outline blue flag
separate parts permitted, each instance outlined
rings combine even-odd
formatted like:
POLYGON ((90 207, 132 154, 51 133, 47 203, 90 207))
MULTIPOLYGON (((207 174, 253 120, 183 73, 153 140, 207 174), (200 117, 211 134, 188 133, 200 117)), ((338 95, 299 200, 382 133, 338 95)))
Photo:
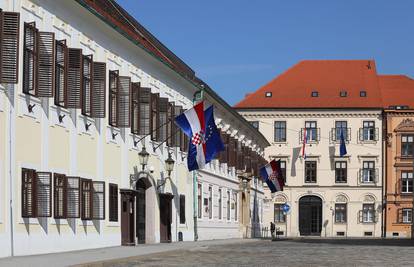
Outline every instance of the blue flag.
POLYGON ((340 138, 340 157, 342 157, 347 154, 346 146, 345 141, 344 135, 343 133, 343 129, 341 129, 340 138))
POLYGON ((206 125, 205 126, 205 142, 206 148, 205 159, 206 163, 210 162, 219 152, 225 150, 224 145, 221 139, 219 130, 217 128, 213 112, 213 106, 210 106, 210 107, 206 109, 204 113, 205 121, 206 125))

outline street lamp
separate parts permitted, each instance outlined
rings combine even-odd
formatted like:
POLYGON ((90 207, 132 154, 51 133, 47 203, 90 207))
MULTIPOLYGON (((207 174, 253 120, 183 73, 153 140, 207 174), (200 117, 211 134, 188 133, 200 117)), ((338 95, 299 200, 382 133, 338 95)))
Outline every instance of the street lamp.
POLYGON ((144 170, 146 165, 147 165, 149 157, 149 153, 146 150, 145 146, 144 145, 142 149, 138 154, 139 158, 139 161, 142 166, 142 170, 144 170))
POLYGON ((243 192, 244 191, 248 190, 247 189, 248 179, 247 178, 243 178, 242 181, 243 192))
POLYGON ((171 173, 173 170, 175 162, 171 157, 171 152, 170 154, 169 152, 168 157, 165 161, 165 168, 168 174, 168 177, 170 177, 171 173))

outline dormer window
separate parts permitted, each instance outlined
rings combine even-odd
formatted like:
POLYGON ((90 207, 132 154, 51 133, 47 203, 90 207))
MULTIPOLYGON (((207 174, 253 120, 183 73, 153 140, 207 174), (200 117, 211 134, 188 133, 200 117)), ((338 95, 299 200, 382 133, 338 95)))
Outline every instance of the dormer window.
POLYGON ((318 91, 312 91, 311 96, 312 97, 318 97, 319 95, 318 91))
POLYGON ((340 93, 340 97, 347 97, 347 91, 341 91, 340 93))
POLYGON ((265 95, 265 97, 272 97, 272 92, 266 92, 265 95))
POLYGON ((366 91, 360 91, 360 97, 366 97, 367 95, 366 91))

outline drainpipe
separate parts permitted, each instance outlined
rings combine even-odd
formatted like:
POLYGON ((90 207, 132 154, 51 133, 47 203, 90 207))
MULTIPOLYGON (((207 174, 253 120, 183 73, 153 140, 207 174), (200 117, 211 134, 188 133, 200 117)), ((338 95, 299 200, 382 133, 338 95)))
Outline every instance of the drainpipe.
MULTIPOLYGON (((14 101, 14 93, 13 96, 13 101, 11 98, 12 86, 8 86, 9 100, 9 141, 8 139, 9 147, 9 201, 10 217, 9 215, 10 221, 10 232, 11 252, 11 256, 14 256, 14 235, 13 214, 13 185, 12 166, 13 166, 12 161, 12 118, 13 114, 12 107, 12 103, 10 102, 14 101)), ((14 0, 13 2, 13 11, 14 9, 14 0)))
POLYGON ((198 205, 197 192, 198 186, 197 179, 197 175, 196 171, 194 171, 192 172, 193 176, 193 209, 194 227, 194 241, 198 241, 198 237, 197 220, 197 203, 198 205))
POLYGON ((388 133, 388 131, 386 114, 383 110, 382 118, 383 122, 383 135, 386 134, 383 137, 382 153, 383 157, 382 162, 383 166, 382 171, 382 185, 381 190, 382 198, 382 214, 381 212, 382 218, 381 217, 382 222, 382 237, 386 238, 386 230, 387 208, 387 196, 386 194, 388 190, 387 189, 387 179, 384 179, 387 174, 387 157, 388 155, 386 147, 387 147, 388 133))

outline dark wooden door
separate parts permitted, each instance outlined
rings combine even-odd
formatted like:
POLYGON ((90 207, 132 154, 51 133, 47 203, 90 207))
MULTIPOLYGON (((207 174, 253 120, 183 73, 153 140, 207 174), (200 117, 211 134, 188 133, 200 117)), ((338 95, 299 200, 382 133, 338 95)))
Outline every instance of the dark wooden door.
POLYGON ((171 233, 172 213, 172 200, 173 196, 170 194, 160 194, 160 242, 171 242, 171 233))
POLYGON ((121 239, 122 245, 130 246, 135 244, 134 221, 135 214, 134 195, 130 193, 121 192, 121 228, 121 239))
POLYGON ((145 208, 146 210, 146 206, 145 197, 146 199, 145 193, 145 189, 141 188, 138 188, 137 197, 137 233, 138 243, 140 244, 144 244, 145 242, 145 236, 146 226, 145 221, 146 223, 146 213, 145 208))
POLYGON ((299 201, 299 227, 300 235, 304 236, 309 235, 320 235, 322 228, 322 201, 319 197, 313 196, 304 196, 299 201))

